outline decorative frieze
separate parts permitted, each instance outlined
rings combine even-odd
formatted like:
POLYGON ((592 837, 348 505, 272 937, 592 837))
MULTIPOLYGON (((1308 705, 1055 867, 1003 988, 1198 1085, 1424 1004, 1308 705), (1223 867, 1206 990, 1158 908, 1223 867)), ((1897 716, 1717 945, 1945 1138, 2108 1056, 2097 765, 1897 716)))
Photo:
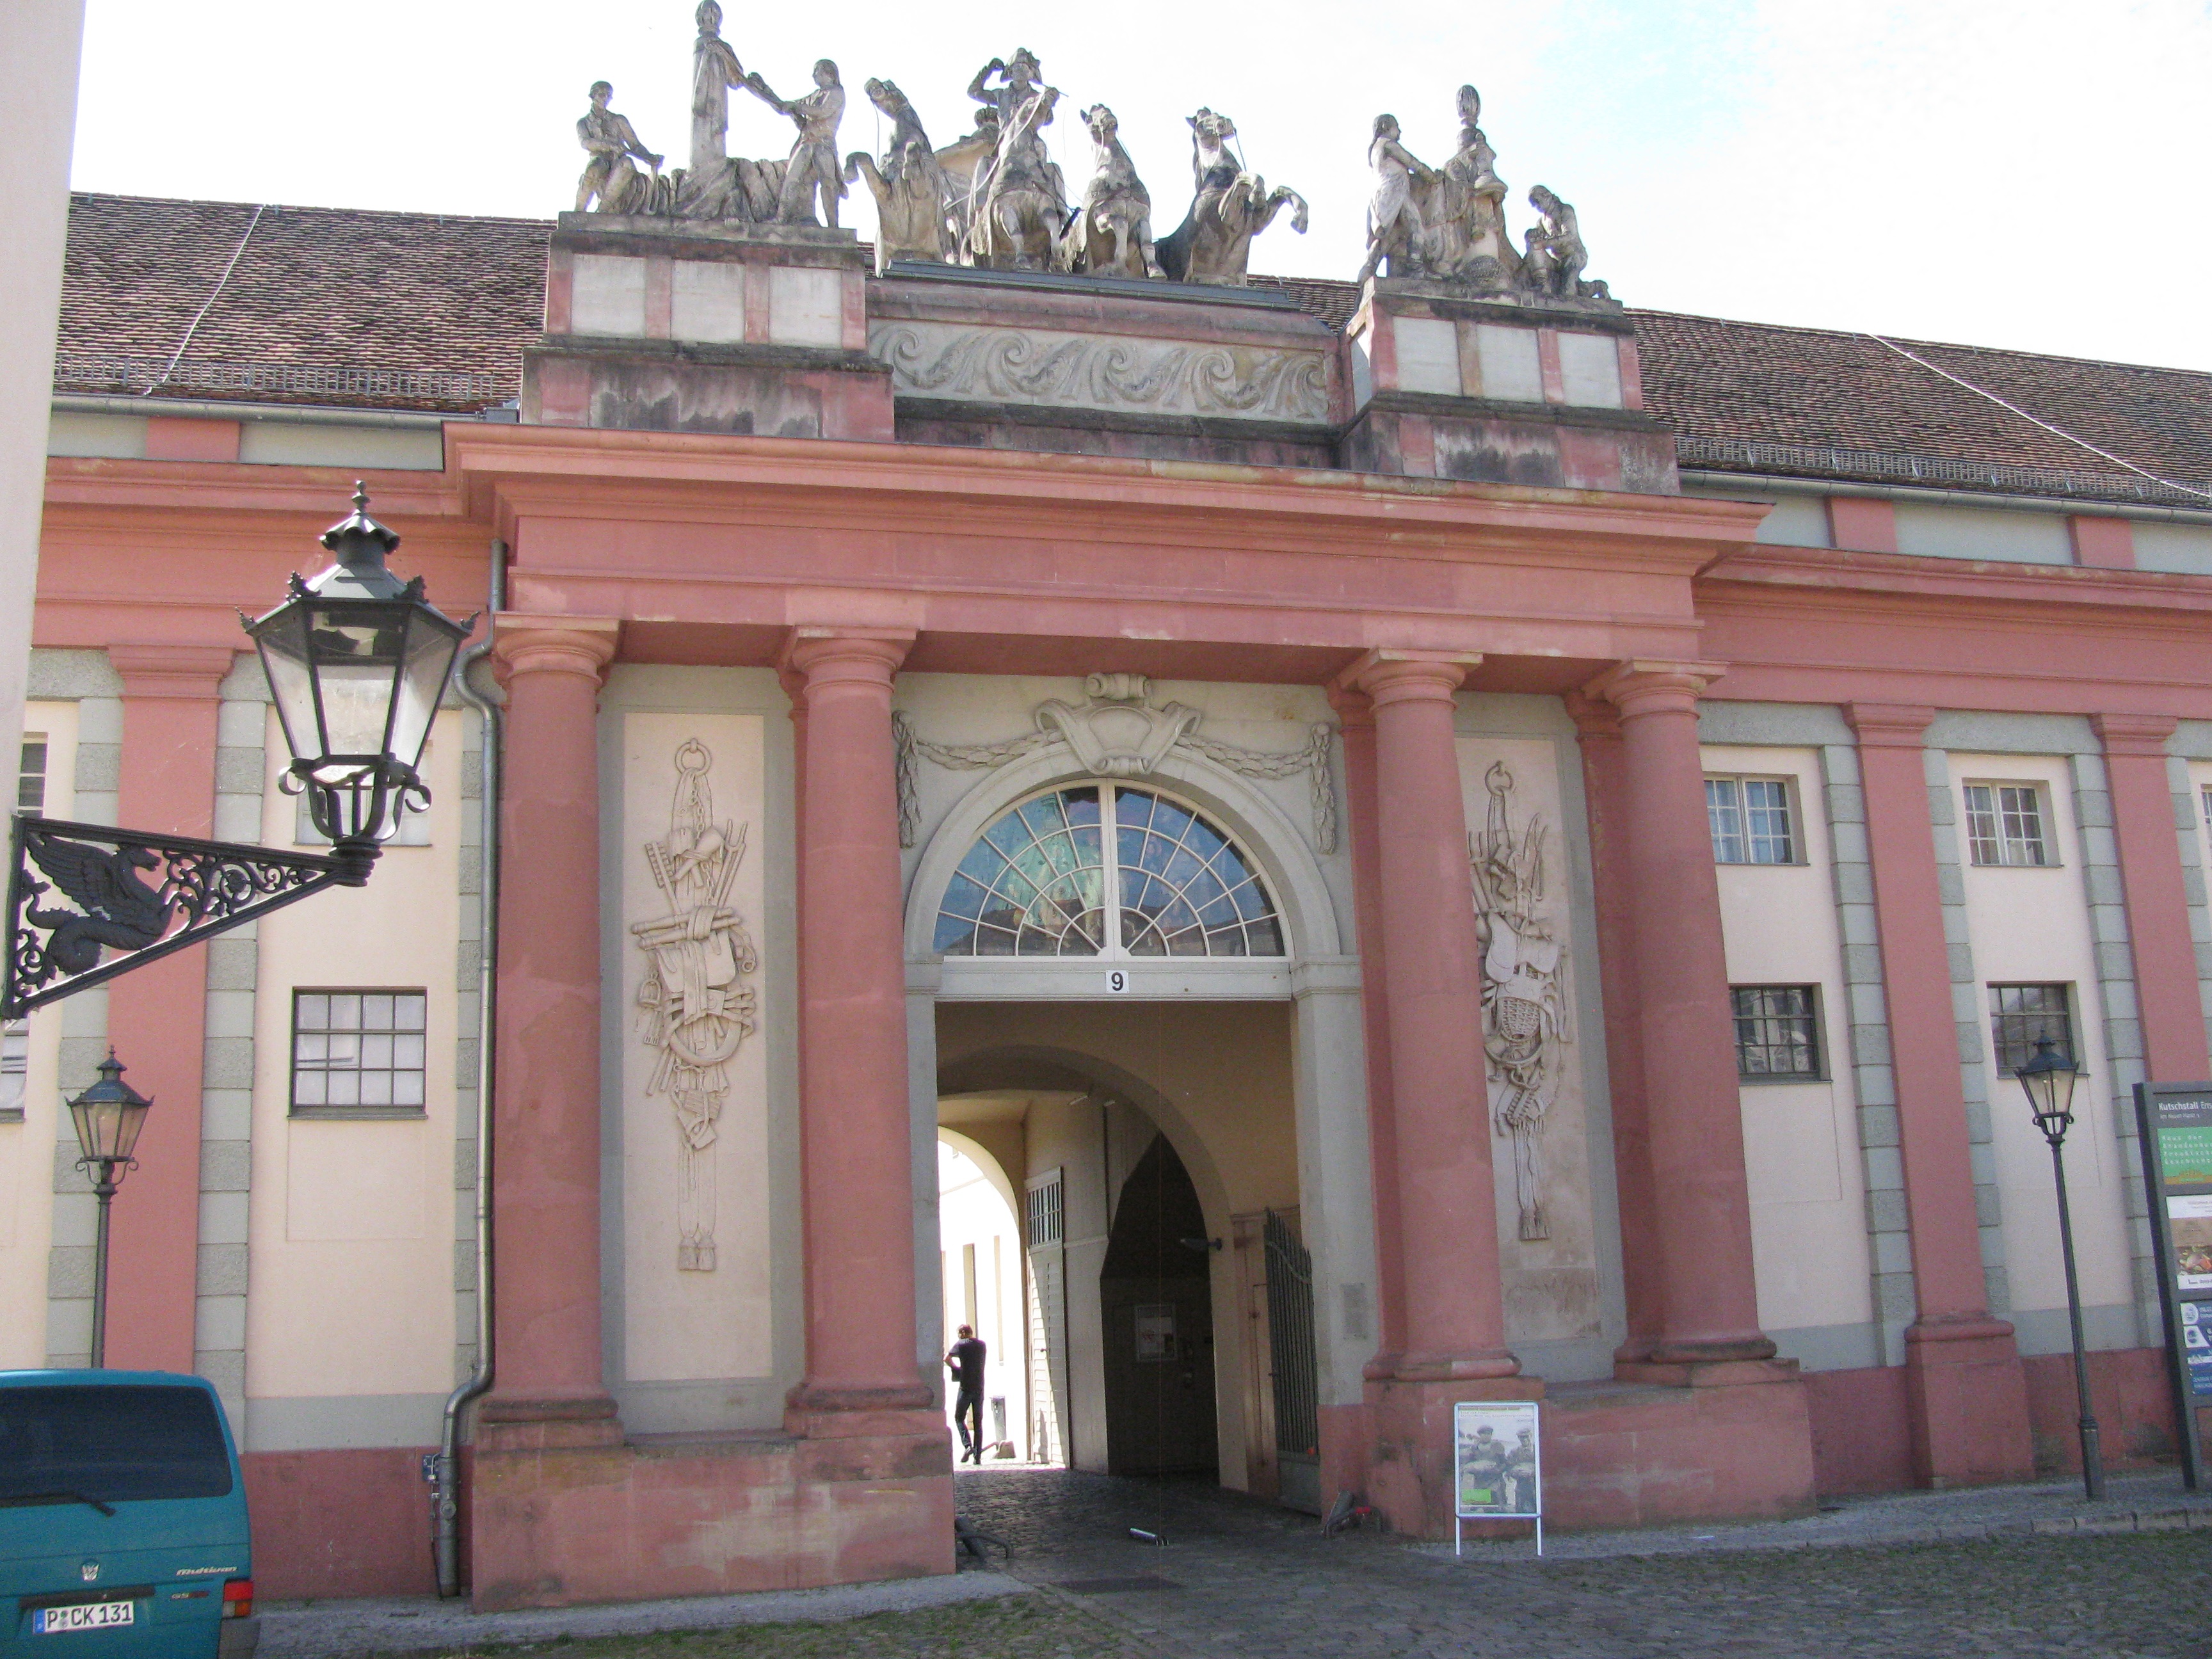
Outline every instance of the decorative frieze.
POLYGON ((1321 422, 1328 416, 1327 369, 1323 354, 1214 343, 1196 344, 1050 331, 900 322, 879 324, 871 331, 868 351, 891 369, 895 392, 902 395, 1152 414, 1321 422))
POLYGON ((1323 854, 1335 852, 1339 831, 1331 757, 1334 728, 1323 722, 1310 726, 1305 747, 1293 750, 1256 750, 1200 734, 1203 711, 1176 702, 1152 706, 1150 681, 1144 676, 1116 673, 1088 675, 1083 703, 1049 699, 1036 707, 1033 730, 1017 737, 982 744, 939 744, 918 736, 903 714, 894 713, 901 846, 915 846, 920 826, 917 761, 924 758, 948 769, 992 769, 1049 745, 1066 744, 1084 770, 1097 777, 1129 778, 1148 775, 1174 750, 1182 747, 1244 777, 1272 781, 1308 776, 1316 846, 1323 854))

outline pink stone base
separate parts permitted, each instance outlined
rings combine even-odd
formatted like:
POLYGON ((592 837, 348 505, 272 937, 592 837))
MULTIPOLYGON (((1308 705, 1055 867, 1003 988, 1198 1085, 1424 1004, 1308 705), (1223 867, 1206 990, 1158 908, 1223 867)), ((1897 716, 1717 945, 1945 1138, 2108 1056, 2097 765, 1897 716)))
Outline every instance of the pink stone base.
POLYGON ((1367 1413, 1374 1428, 1364 1486, 1366 1499, 1395 1532, 1439 1539, 1451 1536, 1453 1516, 1452 1439, 1454 1404, 1464 1401, 1544 1399, 1547 1389, 1540 1377, 1511 1376, 1451 1381, 1371 1380, 1365 1387, 1367 1413))
POLYGON ((479 1610, 799 1588, 949 1573, 954 1570, 950 1438, 940 1421, 927 1431, 797 1439, 780 1436, 647 1437, 602 1445, 550 1445, 526 1425, 486 1426, 476 1445, 471 1547, 474 1606, 479 1610))
POLYGON ((1926 1334, 1917 1326, 1906 1332, 1906 1389, 1916 1484, 1936 1489, 2032 1479, 2035 1463, 2025 1377, 2011 1328, 1992 1322, 1978 1322, 1972 1335, 1948 1334, 1941 1325, 1926 1334))
POLYGON ((1562 1529, 1649 1526, 1698 1521, 1789 1517, 1808 1514, 1814 1508, 1813 1445, 1805 1384, 1787 1367, 1769 1365, 1761 1381, 1725 1382, 1709 1376, 1687 1388, 1620 1382, 1565 1385, 1552 1389, 1547 1400, 1542 1452, 1547 1525, 1562 1529))

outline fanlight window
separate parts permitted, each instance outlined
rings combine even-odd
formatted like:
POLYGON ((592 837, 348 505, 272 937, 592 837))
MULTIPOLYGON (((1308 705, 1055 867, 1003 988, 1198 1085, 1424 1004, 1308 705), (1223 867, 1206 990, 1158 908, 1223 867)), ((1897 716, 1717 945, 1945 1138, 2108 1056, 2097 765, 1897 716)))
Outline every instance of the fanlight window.
POLYGON ((1283 928, 1257 867, 1225 833, 1185 805, 1146 790, 1110 784, 1057 789, 1022 802, 994 823, 963 858, 941 902, 933 946, 945 956, 1170 957, 1283 957, 1283 928))

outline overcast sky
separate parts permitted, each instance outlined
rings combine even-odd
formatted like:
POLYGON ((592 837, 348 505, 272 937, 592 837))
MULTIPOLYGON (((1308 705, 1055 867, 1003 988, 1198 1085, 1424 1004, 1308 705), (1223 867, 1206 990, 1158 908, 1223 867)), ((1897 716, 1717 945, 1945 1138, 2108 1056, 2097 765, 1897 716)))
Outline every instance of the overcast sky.
MULTIPOLYGON (((1076 109, 1106 101, 1152 195, 1159 234, 1180 222, 1189 192, 1187 116, 1205 104, 1238 123, 1247 164, 1311 200, 1311 233, 1294 235, 1285 216, 1255 246, 1255 270, 1350 278, 1360 265, 1366 137, 1376 112, 1396 112, 1414 154, 1440 164, 1454 148, 1455 88, 1477 83, 1517 235, 1530 185, 1547 184, 1577 207, 1596 276, 1635 306, 2212 370, 2212 216, 2205 213, 2212 12, 2201 0, 1434 0, 1211 8, 1186 0, 974 0, 930 8, 879 0, 762 7, 727 0, 726 38, 785 96, 805 91, 815 58, 834 57, 852 94, 840 148, 878 149, 882 124, 859 89, 869 75, 897 81, 940 146, 969 127, 964 86, 981 64, 1028 45, 1066 98, 1054 143, 1075 188, 1091 167, 1076 109)), ((78 189, 151 195, 544 217, 569 204, 582 159, 573 133, 592 80, 605 77, 647 143, 681 164, 687 144, 691 0, 495 5, 489 0, 90 0, 74 172, 78 189)), ((732 154, 782 156, 793 129, 755 98, 732 94, 732 154)), ((847 221, 870 234, 873 205, 857 185, 847 221)))

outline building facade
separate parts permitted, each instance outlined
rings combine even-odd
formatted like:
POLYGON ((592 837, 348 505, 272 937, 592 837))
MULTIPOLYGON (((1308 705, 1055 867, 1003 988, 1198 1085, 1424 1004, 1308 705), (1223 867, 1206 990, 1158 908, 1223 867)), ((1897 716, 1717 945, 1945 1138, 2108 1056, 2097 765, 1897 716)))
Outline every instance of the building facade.
POLYGON ((419 1467, 464 1382, 463 1559, 483 1606, 769 1588, 951 1570, 953 1492, 943 1383, 947 1319, 983 1325, 994 1349, 993 1455, 1120 1471, 1194 1470, 1308 1508, 1357 1491, 1406 1532, 1449 1528, 1449 1407, 1462 1399, 1541 1399, 1549 1517, 1564 1527, 1802 1513, 1824 1493, 2020 1479, 2071 1456, 2065 1304, 2045 1153, 2008 1073, 2047 1035, 2082 1065, 2069 1162, 2099 1406, 2118 1456, 2172 1448, 2129 1087, 2207 1075, 2212 536, 2203 377, 1622 310, 1591 295, 1468 295, 1418 278, 1216 285, 869 259, 849 234, 592 213, 536 224, 79 197, 76 204, 47 486, 21 799, 50 817, 305 846, 280 734, 234 612, 263 608, 360 478, 440 605, 491 613, 428 750, 433 798, 361 891, 326 895, 37 1014, 16 1033, 17 1121, 0 1127, 4 1363, 81 1364, 88 1345, 91 1205, 59 1107, 112 1042, 155 1108, 115 1211, 112 1360, 211 1376, 240 1425, 268 1592, 331 1595, 428 1589, 433 1516, 419 1467))

